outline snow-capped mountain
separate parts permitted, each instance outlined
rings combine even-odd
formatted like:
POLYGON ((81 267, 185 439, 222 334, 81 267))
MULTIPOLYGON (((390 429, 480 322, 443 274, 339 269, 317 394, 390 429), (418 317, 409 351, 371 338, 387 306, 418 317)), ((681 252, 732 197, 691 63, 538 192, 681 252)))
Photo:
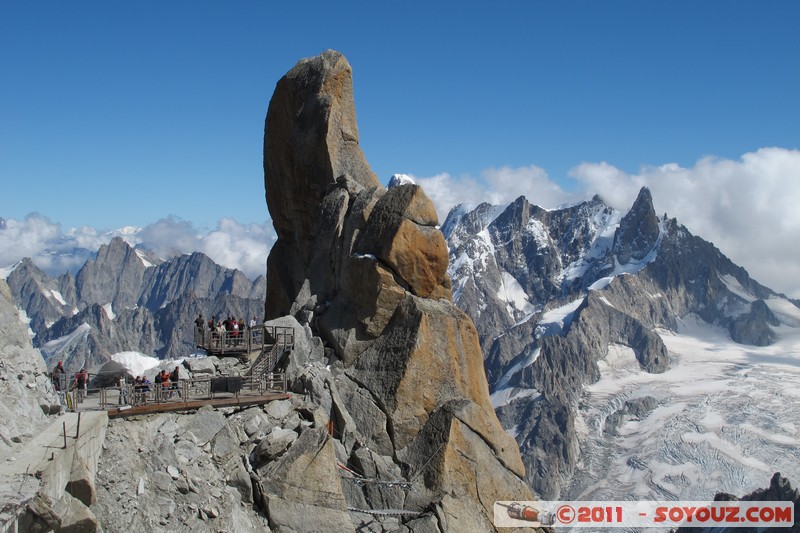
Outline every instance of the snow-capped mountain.
POLYGON ((454 301, 473 318, 481 338, 493 403, 505 428, 518 439, 526 465, 529 484, 544 498, 621 499, 632 496, 659 498, 711 498, 717 490, 742 494, 763 485, 777 469, 792 480, 800 479, 798 450, 800 358, 800 310, 793 301, 762 286, 709 243, 693 235, 676 220, 655 214, 650 193, 645 187, 627 213, 606 206, 600 198, 551 211, 532 205, 523 196, 508 206, 481 205, 471 210, 455 208, 442 226, 449 245, 454 301), (789 406, 788 412, 778 414, 777 406, 789 406))
POLYGON ((111 354, 132 350, 165 358, 186 356, 193 350, 192 323, 198 314, 243 317, 262 316, 266 281, 263 275, 253 282, 239 271, 220 267, 202 253, 182 255, 167 261, 161 260, 141 249, 134 249, 120 237, 115 237, 84 264, 74 277, 69 272, 53 279, 26 258, 16 265, 6 277, 22 317, 28 322, 34 345, 40 349, 46 360, 62 359, 70 368, 105 363, 111 354))
POLYGON ((388 189, 402 185, 407 184, 415 184, 414 179, 410 176, 406 174, 398 173, 400 174, 393 174, 387 184, 388 189))

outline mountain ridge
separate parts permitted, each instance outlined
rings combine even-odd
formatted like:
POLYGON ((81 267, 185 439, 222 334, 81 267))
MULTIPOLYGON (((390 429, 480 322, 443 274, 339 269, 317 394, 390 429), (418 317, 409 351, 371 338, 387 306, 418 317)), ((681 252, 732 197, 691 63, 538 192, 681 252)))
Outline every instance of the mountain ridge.
POLYGON ((555 497, 568 487, 582 456, 578 433, 584 419, 579 408, 586 387, 602 378, 601 368, 611 346, 620 345, 630 349, 638 372, 655 375, 669 371, 675 361, 657 328, 678 331, 679 319, 693 314, 708 323, 725 329, 732 339, 756 346, 768 346, 776 341, 776 325, 795 326, 791 311, 771 309, 786 304, 797 310, 796 303, 752 280, 745 269, 734 264, 713 245, 693 235, 675 219, 655 216, 650 191, 643 187, 631 209, 623 213, 604 204, 600 197, 559 209, 548 210, 532 205, 522 196, 506 207, 483 204, 472 210, 454 208, 442 226, 450 249, 450 271, 456 304, 472 317, 480 334, 494 405, 504 426, 518 438, 531 486, 545 497, 555 497))
POLYGON ((239 271, 222 267, 201 252, 181 255, 170 260, 159 260, 141 249, 132 247, 120 237, 114 237, 109 244, 101 246, 96 255, 87 261, 74 277, 68 273, 52 279, 25 257, 8 276, 7 280, 18 306, 30 319, 29 325, 34 337, 34 345, 40 348, 48 364, 57 358, 65 360, 69 370, 76 370, 85 364, 100 365, 113 353, 132 350, 167 358, 183 357, 194 351, 192 324, 198 314, 247 318, 262 315, 266 280, 263 275, 252 281, 239 271), (73 336, 80 328, 85 333, 73 336))

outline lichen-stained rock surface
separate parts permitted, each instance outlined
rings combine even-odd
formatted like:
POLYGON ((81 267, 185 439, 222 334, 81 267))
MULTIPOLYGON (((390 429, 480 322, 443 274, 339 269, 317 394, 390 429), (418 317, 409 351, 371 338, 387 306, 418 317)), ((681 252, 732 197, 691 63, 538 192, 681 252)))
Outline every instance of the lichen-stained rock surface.
POLYGON ((389 190, 377 203, 365 229, 355 244, 358 253, 374 255, 391 269, 413 294, 427 298, 445 280, 448 261, 446 244, 443 235, 436 227, 438 219, 433 205, 420 187, 409 184, 395 187, 389 190))
MULTIPOLYGON (((267 319, 291 313, 312 337, 322 339, 327 364, 290 365, 289 385, 316 405, 315 424, 326 424, 333 441, 313 440, 308 432, 294 442, 285 456, 255 470, 279 478, 296 467, 278 466, 299 450, 314 449, 313 471, 327 471, 326 514, 341 508, 340 491, 356 524, 372 511, 395 510, 397 530, 465 531, 492 530, 492 506, 496 500, 526 500, 534 498, 524 481, 524 468, 516 442, 500 425, 491 406, 477 331, 468 316, 453 305, 446 246, 433 204, 419 185, 408 183, 386 190, 379 184, 358 147, 350 66, 340 53, 328 51, 317 57, 303 60, 278 83, 267 114, 264 156, 267 202, 279 237, 268 260, 267 319), (325 457, 335 456, 357 472, 372 472, 376 479, 358 484, 354 478, 340 482, 331 476, 325 457)), ((308 489, 282 492, 265 483, 262 488, 275 496, 263 499, 271 517, 271 508, 306 510, 286 502, 308 489)), ((265 443, 262 456, 266 457, 272 448, 265 443)), ((310 492, 306 505, 317 505, 310 492)))

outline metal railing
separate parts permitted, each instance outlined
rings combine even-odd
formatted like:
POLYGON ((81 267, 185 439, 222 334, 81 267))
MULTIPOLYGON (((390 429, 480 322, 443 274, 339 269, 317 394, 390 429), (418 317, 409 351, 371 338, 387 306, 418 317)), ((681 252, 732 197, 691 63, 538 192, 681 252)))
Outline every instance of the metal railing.
POLYGON ((274 371, 278 363, 285 352, 292 349, 294 344, 294 332, 293 328, 281 328, 285 331, 276 331, 274 344, 265 346, 246 374, 255 376, 268 374, 274 371))
POLYGON ((227 353, 232 354, 248 353, 257 350, 263 350, 266 345, 279 344, 294 346, 294 328, 282 326, 263 325, 252 328, 248 328, 242 331, 222 331, 194 328, 194 340, 195 346, 203 348, 210 353, 223 355, 227 353))
POLYGON ((69 411, 90 410, 105 410, 118 407, 174 403, 181 403, 225 397, 261 396, 269 392, 282 393, 286 392, 286 376, 282 373, 268 373, 260 376, 223 375, 184 379, 170 383, 166 386, 161 383, 150 383, 140 384, 128 383, 111 387, 97 388, 75 388, 71 390, 56 392, 69 411))

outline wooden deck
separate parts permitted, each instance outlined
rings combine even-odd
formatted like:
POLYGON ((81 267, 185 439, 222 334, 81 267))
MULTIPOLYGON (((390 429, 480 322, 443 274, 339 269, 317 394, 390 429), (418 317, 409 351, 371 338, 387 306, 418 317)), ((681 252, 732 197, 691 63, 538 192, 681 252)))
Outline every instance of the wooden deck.
POLYGON ((277 400, 290 399, 292 394, 273 392, 256 396, 250 395, 241 395, 237 397, 222 397, 202 399, 194 399, 187 401, 171 401, 160 403, 151 403, 134 406, 125 406, 107 409, 109 418, 117 418, 156 413, 195 410, 207 405, 218 407, 246 407, 256 405, 262 405, 277 400))

